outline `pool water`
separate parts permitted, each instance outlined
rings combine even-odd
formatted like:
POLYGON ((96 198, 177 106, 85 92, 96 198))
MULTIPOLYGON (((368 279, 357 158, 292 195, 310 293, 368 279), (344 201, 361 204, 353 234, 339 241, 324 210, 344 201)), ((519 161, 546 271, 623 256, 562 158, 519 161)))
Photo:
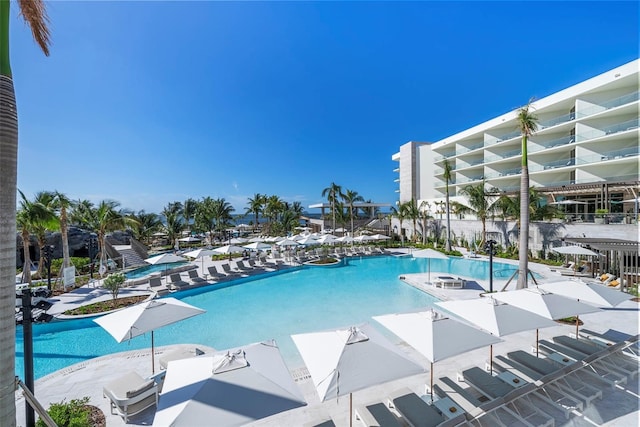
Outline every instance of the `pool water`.
POLYGON ((126 279, 136 279, 144 277, 152 273, 160 272, 189 264, 186 262, 178 262, 176 263, 170 263, 150 265, 138 268, 129 272, 125 273, 126 279))
MULTIPOLYGON (((216 289, 199 288, 171 295, 206 311, 205 314, 159 329, 154 333, 156 346, 184 343, 207 345, 220 350, 269 339, 276 339, 290 368, 302 366, 302 361, 289 335, 350 326, 365 322, 377 323, 370 316, 428 308, 437 299, 402 282, 398 278, 401 274, 427 272, 427 260, 402 257, 381 256, 372 258, 352 259, 344 267, 330 268, 311 267, 241 282, 237 285, 216 289)), ((107 354, 150 347, 150 333, 119 344, 90 318, 34 325, 34 371, 37 378, 82 361, 107 354)), ((431 271, 447 272, 485 279, 487 275, 487 263, 461 259, 440 260, 431 259, 431 271)), ((18 326, 16 338, 16 374, 23 376, 23 350, 22 329, 18 326)), ((500 268, 517 267, 501 265, 500 268)))

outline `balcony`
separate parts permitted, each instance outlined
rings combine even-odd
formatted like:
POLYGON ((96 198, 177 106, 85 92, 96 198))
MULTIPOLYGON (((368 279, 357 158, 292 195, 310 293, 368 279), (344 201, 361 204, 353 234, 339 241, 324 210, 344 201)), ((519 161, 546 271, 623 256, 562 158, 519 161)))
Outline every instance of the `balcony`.
POLYGON ((638 101, 640 92, 636 91, 604 102, 597 105, 580 110, 577 114, 579 118, 589 116, 595 114, 624 105, 629 104, 633 102, 638 101))

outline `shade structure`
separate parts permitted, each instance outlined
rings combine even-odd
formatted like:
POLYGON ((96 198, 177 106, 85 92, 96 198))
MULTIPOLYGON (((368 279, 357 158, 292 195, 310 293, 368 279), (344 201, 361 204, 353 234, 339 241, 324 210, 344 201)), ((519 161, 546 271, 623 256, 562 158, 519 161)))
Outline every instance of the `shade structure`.
POLYGON ((284 239, 277 242, 276 241, 276 245, 283 247, 292 246, 298 246, 299 244, 299 243, 293 240, 289 239, 284 239))
POLYGON ((244 248, 256 251, 265 250, 271 249, 271 245, 265 243, 259 242, 253 242, 246 245, 243 245, 243 249, 244 248))
POLYGON ((599 254, 586 248, 580 246, 574 245, 567 246, 561 246, 552 248, 551 250, 558 253, 565 254, 578 255, 599 256, 599 254))
POLYGON ((332 244, 336 242, 337 241, 337 237, 332 235, 324 235, 317 239, 318 243, 323 244, 332 244))
POLYGON ((244 247, 233 245, 227 245, 213 249, 214 252, 220 254, 242 253, 246 250, 244 247))
POLYGON ((231 239, 230 239, 228 243, 232 245, 241 245, 248 242, 248 239, 247 239, 240 237, 235 237, 231 239))
POLYGON ((268 341, 235 348, 210 356, 202 356, 169 362, 153 425, 158 426, 182 426, 213 425, 221 427, 241 426, 278 413, 306 405, 303 395, 291 377, 275 341, 268 341))
POLYGON ((201 259, 202 274, 204 275, 205 274, 204 265, 204 260, 206 257, 210 257, 215 254, 217 253, 212 250, 213 249, 207 249, 202 248, 184 253, 184 256, 191 258, 197 259, 201 259))
POLYGON ((190 236, 189 236, 182 238, 178 239, 179 242, 184 242, 191 243, 200 242, 202 239, 196 237, 190 236))
POLYGON ((373 240, 370 235, 363 234, 359 236, 358 236, 353 239, 354 242, 361 243, 368 241, 372 241, 373 240))
POLYGON ((176 255, 172 253, 166 253, 147 258, 144 261, 150 264, 156 265, 157 264, 165 264, 170 263, 183 262, 187 260, 184 257, 176 255))
POLYGON ((433 400, 433 363, 469 351, 494 344, 503 340, 488 333, 446 316, 434 310, 404 313, 375 316, 373 318, 410 345, 428 359, 431 364, 431 371, 430 392, 433 400))
POLYGON ((389 240, 392 239, 388 236, 380 234, 375 234, 370 236, 372 240, 389 240))
MULTIPOLYGON (((349 394, 351 407, 352 393, 362 389, 425 372, 424 368, 403 353, 369 324, 365 324, 344 329, 311 333, 292 335, 293 340, 306 365, 321 401, 349 394)), ((350 420, 354 419, 351 413, 350 420)))
POLYGON ((307 236, 297 240, 297 244, 309 246, 314 245, 320 245, 321 243, 316 239, 310 236, 307 236))
MULTIPOLYGON (((508 304, 502 303, 490 297, 484 298, 439 302, 436 305, 496 336, 501 337, 507 335, 524 331, 547 327, 556 326, 556 323, 552 320, 508 304)), ((492 347, 491 345, 490 360, 490 369, 492 372, 492 347)))
MULTIPOLYGON (((499 292, 492 295, 495 299, 553 320, 561 319, 576 316, 576 328, 578 328, 580 315, 599 311, 599 308, 589 305, 567 297, 549 292, 538 286, 534 287, 504 292, 499 292)), ((536 341, 536 353, 538 346, 536 341)))
POLYGON ((411 253, 412 257, 417 258, 428 258, 428 280, 430 283, 430 259, 434 258, 435 259, 449 259, 449 257, 441 252, 429 248, 420 250, 411 253))
POLYGON ((349 236, 343 236, 336 239, 336 242, 345 243, 350 243, 354 241, 353 237, 349 236))
POLYGON ((205 313, 205 310, 192 306, 174 298, 164 298, 147 301, 103 316, 93 320, 115 338, 117 342, 125 341, 146 333, 151 331, 152 357, 152 372, 155 372, 154 363, 154 346, 153 331, 157 329, 197 315, 205 313))
POLYGON ((632 295, 609 288, 601 284, 593 283, 589 283, 579 280, 566 280, 563 281, 547 283, 539 286, 543 290, 582 302, 592 304, 598 307, 603 307, 612 308, 627 300, 631 299, 632 295))
POLYGON ((573 200, 563 200, 561 201, 560 201, 549 203, 551 205, 587 205, 588 203, 589 202, 585 202, 573 200))

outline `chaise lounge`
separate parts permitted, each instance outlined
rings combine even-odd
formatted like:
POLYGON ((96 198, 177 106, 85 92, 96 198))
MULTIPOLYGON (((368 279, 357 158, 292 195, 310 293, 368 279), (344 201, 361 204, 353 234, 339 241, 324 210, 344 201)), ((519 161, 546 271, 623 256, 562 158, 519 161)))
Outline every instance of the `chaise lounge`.
POLYGON ((455 278, 450 276, 438 276, 433 282, 436 287, 451 288, 460 289, 464 287, 464 280, 455 278))
POLYGON ((135 372, 130 372, 125 375, 105 385, 103 389, 103 396, 110 399, 111 413, 122 416, 125 422, 128 423, 129 417, 138 414, 151 407, 158 404, 158 387, 153 379, 145 379, 135 372))

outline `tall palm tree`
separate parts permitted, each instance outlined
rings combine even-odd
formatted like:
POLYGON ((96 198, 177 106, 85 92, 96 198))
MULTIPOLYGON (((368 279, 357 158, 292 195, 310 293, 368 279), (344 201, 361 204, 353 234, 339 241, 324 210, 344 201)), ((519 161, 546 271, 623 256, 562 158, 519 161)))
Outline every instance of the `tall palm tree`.
POLYGON ((148 213, 141 209, 137 214, 132 215, 137 224, 133 230, 133 234, 136 239, 146 244, 150 242, 154 233, 162 230, 162 222, 158 214, 154 213, 148 213))
POLYGON ((518 277, 516 289, 527 288, 528 262, 529 217, 529 177, 528 162, 527 143, 528 139, 537 129, 538 118, 531 110, 531 100, 529 103, 518 110, 518 122, 519 128, 522 138, 522 165, 520 189, 520 234, 518 277))
POLYGON ((486 220, 490 215, 494 208, 493 204, 490 200, 492 190, 488 192, 485 188, 485 181, 476 185, 468 185, 460 190, 460 194, 465 195, 467 198, 469 203, 465 210, 473 213, 481 222, 482 226, 481 247, 484 243, 486 238, 486 220))
POLYGON ((185 228, 190 229, 193 220, 195 216, 195 212, 197 207, 197 201, 191 198, 187 198, 183 204, 182 214, 185 222, 185 228))
POLYGON ((421 219, 422 237, 422 244, 426 245, 427 241, 428 220, 430 217, 430 203, 425 200, 420 203, 419 210, 419 218, 421 219))
POLYGON ((364 198, 355 191, 347 189, 342 197, 344 202, 348 205, 349 210, 349 214, 351 226, 351 235, 353 235, 354 227, 354 217, 356 212, 354 212, 354 206, 353 206, 355 202, 363 202, 364 198))
POLYGON ((451 178, 452 167, 448 159, 445 159, 443 163, 443 175, 445 179, 446 210, 446 236, 445 251, 451 251, 451 238, 450 215, 449 185, 451 178))
MULTIPOLYGON (((58 219, 55 214, 54 201, 54 193, 46 191, 41 191, 35 194, 33 202, 34 205, 39 207, 41 214, 37 221, 31 225, 37 239, 39 248, 43 248, 46 244, 46 237, 47 233, 59 228, 58 219)), ((43 254, 41 251, 37 271, 39 277, 44 277, 44 269, 43 254)))
MULTIPOLYGON (((0 420, 9 427, 15 426, 16 414, 14 386, 15 382, 15 325, 14 321, 15 293, 14 285, 15 281, 16 219, 17 161, 18 139, 18 123, 15 92, 10 64, 9 43, 10 1, 0 1, 0 182, 0 318, 2 322, 0 329, 0 366, 4 366, 0 373, 0 420)), ((36 41, 45 55, 49 55, 50 34, 48 27, 48 17, 42 0, 19 1, 20 14, 29 26, 36 41)))
POLYGON ((164 208, 161 214, 164 218, 168 239, 174 247, 178 247, 178 241, 185 226, 183 215, 183 206, 181 202, 170 202, 164 208))
POLYGON ((250 214, 251 212, 254 216, 254 228, 257 228, 259 223, 259 216, 263 211, 267 200, 266 196, 259 193, 255 193, 253 198, 248 198, 246 210, 245 214, 250 214))
POLYGON ((391 207, 391 214, 397 218, 398 218, 400 227, 399 234, 400 232, 401 243, 401 247, 405 246, 404 245, 404 238, 403 227, 402 227, 404 219, 406 219, 407 215, 406 214, 406 202, 399 205, 398 209, 394 208, 396 207, 391 207))
POLYGON ((417 221, 420 216, 420 210, 414 197, 412 199, 406 202, 401 207, 401 211, 404 207, 405 216, 411 219, 413 228, 412 235, 412 240, 417 242, 417 221))
POLYGON ((232 205, 223 198, 219 198, 214 200, 213 208, 212 212, 216 225, 217 230, 220 232, 224 231, 227 227, 231 225, 232 214, 235 210, 232 205))
POLYGON ((68 227, 69 219, 68 210, 73 207, 73 202, 64 194, 58 191, 54 191, 54 202, 53 200, 54 207, 58 213, 59 227, 61 234, 62 245, 63 263, 62 265, 63 269, 71 266, 69 250, 68 233, 68 227))
POLYGON ((332 225, 332 229, 335 230, 336 220, 336 214, 335 210, 336 208, 336 204, 339 198, 343 196, 342 190, 341 186, 332 182, 330 186, 326 188, 322 191, 322 197, 327 197, 327 201, 329 202, 333 220, 332 225))
POLYGON ((36 200, 32 201, 28 200, 24 194, 18 190, 21 198, 20 205, 16 218, 17 226, 20 231, 23 245, 23 250, 24 254, 23 259, 24 263, 23 268, 23 282, 27 283, 31 283, 31 274, 30 241, 31 234, 38 234, 38 231, 44 223, 51 220, 52 214, 50 210, 44 205, 40 203, 36 200))

